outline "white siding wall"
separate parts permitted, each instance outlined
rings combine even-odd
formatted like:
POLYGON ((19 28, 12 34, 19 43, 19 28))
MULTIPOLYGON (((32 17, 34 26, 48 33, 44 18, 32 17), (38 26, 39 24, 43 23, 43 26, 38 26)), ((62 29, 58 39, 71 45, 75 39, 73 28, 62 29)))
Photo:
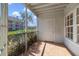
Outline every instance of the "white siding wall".
POLYGON ((49 41, 56 42, 61 43, 59 42, 64 42, 64 15, 63 11, 61 12, 60 10, 58 13, 54 14, 49 17, 48 16, 50 15, 46 16, 48 15, 44 16, 46 15, 42 15, 38 17, 39 19, 38 18, 39 22, 38 20, 39 26, 38 24, 39 35, 38 33, 39 37, 40 40, 49 41))
POLYGON ((62 12, 63 13, 59 13, 55 15, 55 41, 58 42, 64 42, 64 13, 62 12))
POLYGON ((39 18, 39 25, 38 26, 39 30, 38 28, 39 32, 39 38, 40 40, 49 41, 54 41, 55 37, 55 27, 53 26, 55 26, 54 22, 54 18, 50 18, 44 17, 46 18, 41 17, 43 18, 39 18))
POLYGON ((79 56, 79 44, 77 44, 74 42, 73 42, 70 40, 66 38, 65 38, 64 42, 68 49, 73 53, 78 56, 79 56))

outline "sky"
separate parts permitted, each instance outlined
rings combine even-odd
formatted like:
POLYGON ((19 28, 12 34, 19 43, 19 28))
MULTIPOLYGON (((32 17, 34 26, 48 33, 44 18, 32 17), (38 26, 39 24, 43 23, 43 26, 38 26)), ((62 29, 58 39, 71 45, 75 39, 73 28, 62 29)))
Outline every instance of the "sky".
MULTIPOLYGON (((26 9, 24 5, 25 4, 19 3, 9 3, 8 6, 8 16, 17 17, 18 15, 19 19, 22 19, 20 13, 20 12, 24 12, 26 9)), ((28 26, 37 26, 37 18, 34 14, 32 17, 33 17, 32 20, 33 18, 33 22, 28 22, 28 26)), ((29 15, 32 13, 28 8, 27 12, 28 10, 29 15)))

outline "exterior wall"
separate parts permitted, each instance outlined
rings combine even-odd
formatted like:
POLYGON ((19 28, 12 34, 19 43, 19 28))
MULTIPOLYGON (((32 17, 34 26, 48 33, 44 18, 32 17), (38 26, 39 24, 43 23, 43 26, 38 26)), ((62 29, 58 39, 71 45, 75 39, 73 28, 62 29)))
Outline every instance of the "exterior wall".
MULTIPOLYGON (((71 39, 65 38, 64 43, 70 51, 76 55, 79 55, 79 44, 78 43, 76 43, 76 38, 74 34, 73 37, 75 39, 72 41, 70 40, 71 39)), ((65 14, 65 16, 69 13, 76 9, 77 6, 79 6, 79 4, 69 4, 67 7, 66 6, 65 13, 64 14, 65 14)), ((75 22, 76 19, 74 18, 74 20, 73 20, 74 22, 73 23, 75 22)), ((75 26, 73 31, 76 32, 76 31, 74 31, 74 30, 77 30, 75 29, 75 26)), ((75 17, 75 15, 74 16, 75 17)), ((75 33, 74 33, 75 34, 75 33)))
POLYGON ((55 16, 55 41, 61 43, 65 42, 64 41, 64 13, 63 12, 61 13, 57 13, 55 16))
POLYGON ((40 40, 49 41, 60 43, 60 42, 64 42, 64 15, 63 11, 61 12, 60 10, 59 12, 55 14, 51 14, 53 15, 49 17, 46 15, 47 16, 43 15, 45 16, 42 15, 37 18, 39 18, 38 21, 39 19, 38 23, 39 21, 38 28, 39 34, 38 32, 39 36, 38 36, 40 40))
POLYGON ((65 9, 64 13, 65 15, 72 11, 73 10, 78 6, 79 6, 79 3, 70 3, 72 4, 68 4, 65 9))
POLYGON ((40 36, 38 36, 40 40, 47 41, 54 41, 55 39, 55 27, 54 20, 56 20, 52 17, 53 18, 49 17, 50 18, 44 17, 46 18, 42 17, 37 20, 39 20, 38 31, 38 35, 40 36))
POLYGON ((79 44, 76 43, 71 41, 72 40, 70 40, 66 38, 65 38, 64 42, 68 49, 75 55, 79 56, 79 44))

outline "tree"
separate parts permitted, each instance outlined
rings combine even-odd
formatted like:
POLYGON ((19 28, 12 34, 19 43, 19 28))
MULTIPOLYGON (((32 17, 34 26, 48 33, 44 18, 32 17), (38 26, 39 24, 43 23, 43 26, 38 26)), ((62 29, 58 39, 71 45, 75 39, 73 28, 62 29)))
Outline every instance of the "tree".
MULTIPOLYGON (((33 15, 31 11, 29 15, 29 13, 27 13, 27 21, 28 21, 32 23, 33 23, 33 18, 32 20, 33 15)), ((22 19, 24 20, 26 16, 25 17, 25 12, 20 12, 22 19)), ((27 22, 27 23, 28 23, 29 22, 27 22)))

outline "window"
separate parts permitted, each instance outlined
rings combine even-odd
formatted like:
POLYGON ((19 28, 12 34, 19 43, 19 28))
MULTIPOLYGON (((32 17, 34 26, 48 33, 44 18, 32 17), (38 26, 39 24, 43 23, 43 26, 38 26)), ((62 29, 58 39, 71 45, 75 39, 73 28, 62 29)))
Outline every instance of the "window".
POLYGON ((77 42, 79 42, 79 8, 77 8, 77 42))
POLYGON ((68 16, 67 17, 65 20, 65 25, 66 31, 65 29, 66 33, 65 31, 66 34, 66 37, 72 39, 73 39, 73 13, 72 13, 68 16))

